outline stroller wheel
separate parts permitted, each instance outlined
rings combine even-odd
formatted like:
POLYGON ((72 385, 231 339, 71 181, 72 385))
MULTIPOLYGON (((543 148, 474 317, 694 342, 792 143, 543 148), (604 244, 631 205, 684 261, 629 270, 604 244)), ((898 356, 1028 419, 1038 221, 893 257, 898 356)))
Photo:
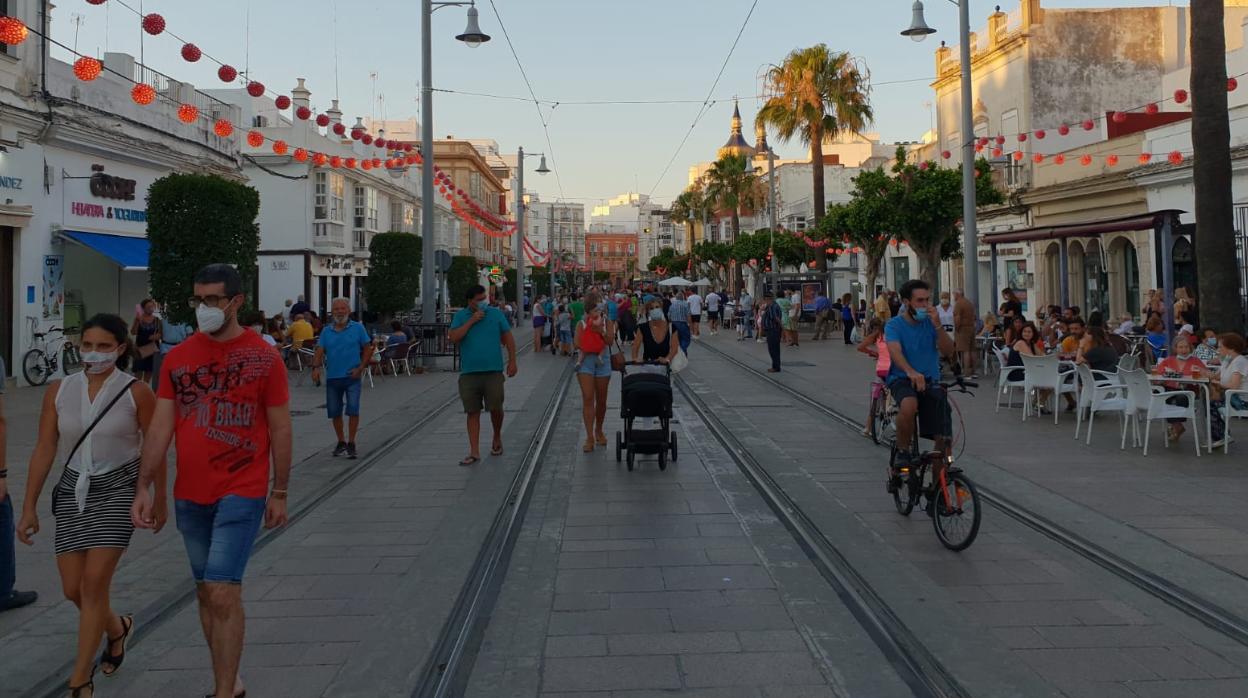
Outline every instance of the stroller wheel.
POLYGON ((626 460, 627 468, 630 472, 634 470, 635 457, 635 453, 630 447, 627 452, 626 460))
POLYGON ((668 456, 667 449, 660 449, 658 453, 658 466, 661 471, 665 471, 667 466, 667 458, 668 456))
POLYGON ((678 452, 677 437, 675 433, 672 433, 669 440, 670 448, 671 459, 674 463, 678 458, 678 452))
POLYGON ((616 434, 615 457, 618 463, 622 460, 623 441, 622 433, 618 430, 616 434))

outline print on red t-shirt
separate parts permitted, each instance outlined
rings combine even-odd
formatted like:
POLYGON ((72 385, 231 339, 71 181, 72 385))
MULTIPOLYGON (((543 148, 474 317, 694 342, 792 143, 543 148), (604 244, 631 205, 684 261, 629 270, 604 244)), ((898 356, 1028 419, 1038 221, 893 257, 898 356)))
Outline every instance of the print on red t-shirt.
POLYGON ((286 404, 289 400, 286 372, 277 351, 250 329, 229 342, 218 342, 198 332, 171 350, 162 363, 158 397, 175 401, 175 433, 177 472, 173 497, 209 505, 230 494, 251 497, 265 497, 269 477, 270 447, 266 408, 286 404))

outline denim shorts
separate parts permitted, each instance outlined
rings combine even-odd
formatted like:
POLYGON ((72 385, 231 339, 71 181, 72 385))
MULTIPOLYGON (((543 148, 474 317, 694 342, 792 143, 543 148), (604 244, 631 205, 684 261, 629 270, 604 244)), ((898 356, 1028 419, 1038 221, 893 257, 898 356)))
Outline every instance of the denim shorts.
POLYGON ((611 377, 612 373, 611 363, 608 356, 604 354, 584 356, 577 373, 582 374, 591 375, 597 378, 611 377))
POLYGON ((559 339, 560 343, 565 344, 572 344, 573 340, 573 333, 569 330, 559 330, 559 339))
POLYGON ((330 379, 326 381, 327 395, 327 412, 330 419, 341 417, 345 411, 346 415, 350 417, 357 417, 360 413, 360 401, 362 386, 362 380, 347 377, 330 379))
POLYGON ((227 495, 214 504, 205 505, 186 500, 175 500, 175 511, 178 530, 182 533, 195 582, 241 583, 248 560, 266 509, 266 499, 227 495))

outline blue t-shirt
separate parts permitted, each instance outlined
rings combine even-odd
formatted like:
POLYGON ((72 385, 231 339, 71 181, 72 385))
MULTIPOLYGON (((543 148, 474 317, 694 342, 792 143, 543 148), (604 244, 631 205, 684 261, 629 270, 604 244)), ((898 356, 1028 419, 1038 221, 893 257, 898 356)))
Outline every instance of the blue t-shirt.
POLYGON ((854 318, 852 308, 848 305, 843 305, 841 309, 841 316, 844 322, 853 322, 854 318))
POLYGON ((543 305, 544 314, 549 317, 554 315, 555 304, 554 304, 553 300, 547 300, 543 305))
MULTIPOLYGON (((887 343, 899 342, 906 360, 913 369, 921 373, 928 382, 939 382, 940 376, 939 353, 936 344, 936 331, 930 321, 922 321, 911 323, 903 316, 897 316, 888 321, 885 326, 885 339, 887 343)), ((900 378, 906 378, 906 373, 893 361, 886 382, 891 383, 900 378)))
POLYGON ((832 306, 831 301, 825 296, 820 296, 815 299, 814 310, 818 312, 830 311, 832 306))
POLYGON ((348 378, 350 371, 361 364, 361 350, 372 341, 367 331, 362 324, 351 320, 342 330, 337 330, 332 323, 326 325, 319 337, 318 346, 324 350, 326 379, 348 378))
POLYGON ((618 321, 618 304, 611 300, 606 300, 607 312, 607 319, 610 321, 618 321))
MULTIPOLYGON (((501 340, 511 329, 510 323, 502 311, 494 307, 484 307, 484 318, 473 326, 459 343, 461 374, 500 372, 504 369, 501 340)), ((463 308, 455 312, 449 329, 455 329, 467 324, 474 312, 468 308, 463 308)))

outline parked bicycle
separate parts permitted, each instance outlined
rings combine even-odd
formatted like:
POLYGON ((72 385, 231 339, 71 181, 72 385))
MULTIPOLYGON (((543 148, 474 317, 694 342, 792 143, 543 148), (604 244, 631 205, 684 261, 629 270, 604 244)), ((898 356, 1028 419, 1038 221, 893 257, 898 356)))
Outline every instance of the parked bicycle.
MULTIPOLYGON (((77 328, 65 328, 55 327, 43 332, 31 331, 31 348, 23 355, 22 370, 26 381, 33 386, 42 385, 60 369, 67 375, 81 369, 81 357, 78 347, 65 336, 77 332, 77 328)), ((32 331, 36 324, 32 323, 32 331)))
MULTIPOLYGON (((955 551, 965 550, 975 541, 981 522, 981 502, 974 484, 960 469, 954 466, 953 443, 951 438, 943 451, 935 450, 922 452, 916 465, 898 470, 899 484, 893 496, 897 512, 907 517, 922 498, 926 498, 925 509, 932 518, 937 537, 946 548, 955 551)), ((952 404, 948 394, 951 390, 971 395, 970 388, 977 388, 978 384, 955 377, 954 381, 941 384, 946 402, 952 404)), ((889 470, 893 471, 899 452, 895 442, 890 453, 889 470)), ((918 451, 918 429, 915 429, 913 450, 918 451)))

